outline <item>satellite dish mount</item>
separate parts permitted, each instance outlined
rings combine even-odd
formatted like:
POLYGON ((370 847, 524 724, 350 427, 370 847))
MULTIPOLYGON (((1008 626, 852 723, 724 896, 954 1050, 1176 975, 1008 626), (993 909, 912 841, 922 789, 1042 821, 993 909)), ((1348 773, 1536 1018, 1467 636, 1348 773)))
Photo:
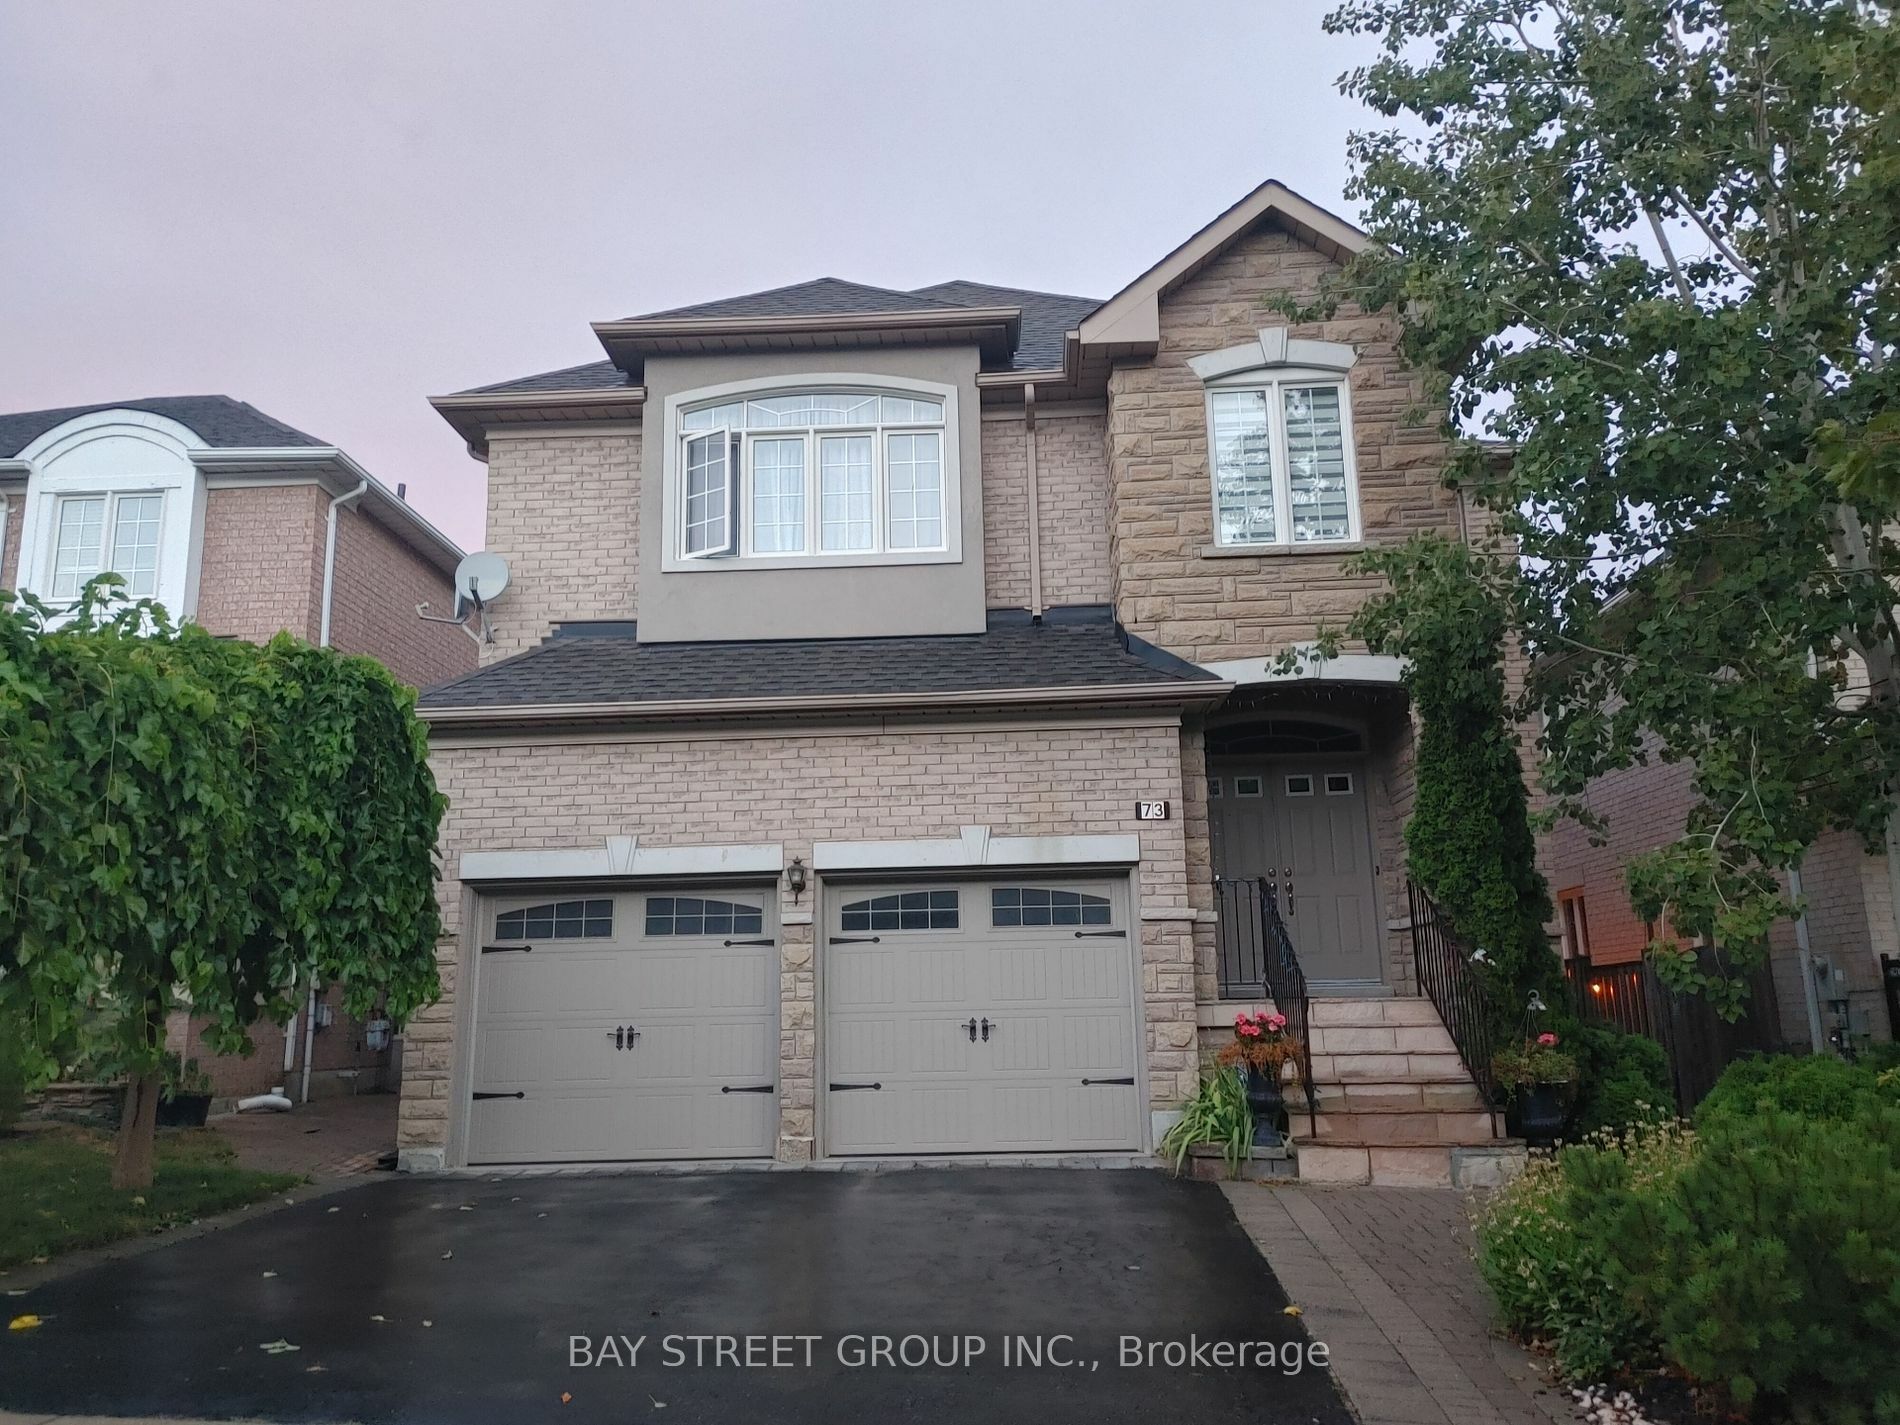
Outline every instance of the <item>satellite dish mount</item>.
POLYGON ((494 630, 489 621, 488 607, 504 593, 509 583, 509 571, 504 558, 491 553, 474 553, 464 557, 457 566, 454 576, 455 597, 452 616, 447 617, 431 614, 427 602, 416 605, 417 617, 424 621, 458 626, 479 644, 489 645, 494 643, 494 630), (472 627, 469 621, 472 612, 475 621, 472 627))

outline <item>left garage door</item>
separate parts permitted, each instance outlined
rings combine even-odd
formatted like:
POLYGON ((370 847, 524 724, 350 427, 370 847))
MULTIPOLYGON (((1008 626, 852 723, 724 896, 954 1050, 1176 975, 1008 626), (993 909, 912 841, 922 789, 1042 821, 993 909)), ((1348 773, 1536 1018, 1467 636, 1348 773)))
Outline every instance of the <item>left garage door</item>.
POLYGON ((777 1125, 778 972, 774 897, 768 889, 676 889, 633 892, 544 894, 492 899, 483 902, 467 1143, 470 1164, 771 1156, 777 1125))

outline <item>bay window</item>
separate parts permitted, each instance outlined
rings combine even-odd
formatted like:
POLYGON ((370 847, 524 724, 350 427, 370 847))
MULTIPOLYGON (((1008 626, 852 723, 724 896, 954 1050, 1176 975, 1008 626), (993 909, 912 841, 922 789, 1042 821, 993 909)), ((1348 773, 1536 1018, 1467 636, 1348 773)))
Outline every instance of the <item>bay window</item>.
POLYGON ((683 407, 678 414, 679 502, 674 532, 680 557, 687 560, 897 555, 946 551, 949 522, 945 399, 875 390, 805 389, 717 399, 683 407))
POLYGON ((1355 473, 1353 469, 1348 386, 1340 379, 1319 379, 1309 373, 1287 372, 1265 379, 1237 379, 1208 387, 1208 411, 1216 541, 1222 546, 1306 546, 1354 542, 1358 537, 1355 473))

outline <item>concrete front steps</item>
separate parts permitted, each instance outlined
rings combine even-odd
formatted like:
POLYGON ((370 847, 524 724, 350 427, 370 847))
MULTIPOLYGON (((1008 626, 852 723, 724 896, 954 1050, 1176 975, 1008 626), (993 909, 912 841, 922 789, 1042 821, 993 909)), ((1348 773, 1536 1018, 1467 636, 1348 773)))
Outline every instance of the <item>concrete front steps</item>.
POLYGON ((1301 1181, 1402 1186, 1493 1186, 1507 1178, 1524 1156, 1523 1145, 1503 1139, 1434 1007, 1426 998, 1314 998, 1310 1001, 1313 1072, 1318 1109, 1316 1120, 1310 1122, 1300 1094, 1289 1094, 1289 1115, 1301 1181))

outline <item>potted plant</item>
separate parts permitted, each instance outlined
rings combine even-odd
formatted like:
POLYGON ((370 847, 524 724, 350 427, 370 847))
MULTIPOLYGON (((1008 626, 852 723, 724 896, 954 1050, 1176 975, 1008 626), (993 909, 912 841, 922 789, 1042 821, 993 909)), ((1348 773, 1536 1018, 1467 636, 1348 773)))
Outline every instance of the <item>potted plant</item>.
POLYGON ((1560 1047, 1559 1036, 1547 1030, 1497 1050, 1492 1060, 1493 1079, 1505 1094, 1507 1131, 1537 1147, 1554 1147, 1565 1121, 1567 1100, 1578 1071, 1575 1057, 1560 1047))
POLYGON ((1233 1042, 1221 1049, 1216 1057, 1221 1064, 1237 1068, 1244 1074, 1246 1099, 1253 1118, 1253 1145, 1278 1148, 1284 1142, 1282 1124, 1286 1114, 1282 1083, 1287 1066, 1291 1064, 1298 1079, 1302 1041, 1288 1032, 1286 1016, 1265 1010, 1257 1014, 1242 1012, 1235 1016, 1233 1042))
POLYGON ((203 1127, 206 1123, 213 1094, 213 1084, 195 1059, 180 1063, 176 1055, 168 1056, 165 1068, 166 1082, 156 1109, 156 1122, 159 1126, 176 1127, 203 1127))
POLYGON ((1180 1177, 1190 1156, 1201 1157, 1192 1151, 1204 1144, 1217 1145, 1231 1178, 1239 1179, 1242 1165, 1249 1156, 1254 1124, 1239 1074, 1229 1070, 1223 1070, 1202 1080, 1195 1096, 1183 1105, 1181 1115, 1165 1134, 1160 1145, 1161 1154, 1169 1160, 1174 1174, 1180 1177))

